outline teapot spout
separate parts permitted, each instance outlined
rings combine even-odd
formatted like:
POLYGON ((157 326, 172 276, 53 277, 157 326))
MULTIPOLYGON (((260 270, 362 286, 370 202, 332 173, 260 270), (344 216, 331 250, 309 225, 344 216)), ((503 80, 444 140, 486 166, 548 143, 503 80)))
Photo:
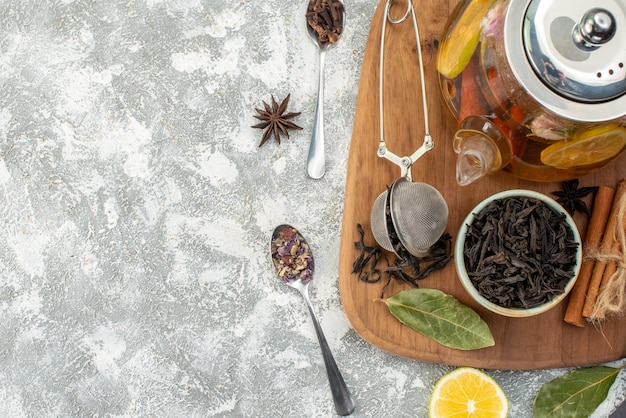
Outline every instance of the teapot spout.
POLYGON ((456 179, 458 184, 462 186, 468 185, 480 179, 489 173, 498 169, 496 162, 496 154, 498 151, 494 144, 487 137, 470 132, 464 132, 458 131, 455 139, 455 143, 460 136, 465 136, 460 141, 459 148, 455 147, 455 152, 458 154, 456 164, 456 179))
POLYGON ((463 151, 457 158, 456 167, 456 179, 458 184, 462 186, 468 185, 478 180, 486 175, 490 170, 490 168, 493 164, 491 156, 487 153, 483 153, 472 149, 463 151))
POLYGON ((503 136, 500 130, 490 121, 483 117, 470 116, 463 121, 455 135, 453 146, 454 150, 457 155, 456 168, 456 179, 458 184, 462 186, 468 185, 491 173, 496 171, 503 167, 504 160, 502 152, 498 146, 501 142, 508 144, 506 140, 502 141, 503 136))

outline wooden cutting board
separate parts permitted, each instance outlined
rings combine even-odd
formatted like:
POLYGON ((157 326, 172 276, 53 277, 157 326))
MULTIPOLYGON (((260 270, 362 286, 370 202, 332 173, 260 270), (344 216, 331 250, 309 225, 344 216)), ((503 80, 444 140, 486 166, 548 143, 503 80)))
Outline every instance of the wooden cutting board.
MULTIPOLYGON (((457 366, 465 365, 493 369, 534 369, 592 365, 626 357, 626 324, 624 320, 608 320, 600 330, 588 325, 582 329, 563 322, 566 302, 546 313, 530 318, 505 318, 482 309, 472 301, 459 282, 452 262, 420 283, 421 287, 440 289, 475 309, 488 324, 496 341, 495 346, 481 350, 463 351, 447 348, 401 324, 389 312, 385 304, 373 301, 381 296, 384 283, 364 283, 351 273, 353 263, 359 254, 354 245, 359 239, 357 224, 361 224, 365 230, 365 243, 372 246, 375 242, 370 229, 370 213, 375 198, 401 174, 399 168, 376 154, 379 138, 378 71, 382 18, 385 1, 381 1, 373 17, 364 57, 349 156, 341 240, 339 290, 348 319, 356 331, 368 342, 386 351, 409 358, 457 366)), ((478 202, 495 192, 516 188, 533 189, 547 194, 561 188, 559 183, 537 183, 517 179, 505 173, 494 175, 468 186, 458 187, 455 178, 455 157, 451 145, 455 124, 440 98, 436 66, 436 50, 448 17, 457 1, 424 0, 415 2, 424 56, 430 129, 436 147, 415 163, 412 169, 413 180, 430 184, 442 193, 449 207, 449 221, 447 229, 454 239, 463 219, 478 202)), ((421 143, 424 135, 418 65, 412 24, 408 21, 400 25, 387 25, 384 78, 385 136, 389 150, 401 156, 410 155, 421 143)), ((625 155, 600 171, 580 179, 581 186, 600 185, 615 187, 618 179, 626 177, 625 155)), ((386 298, 410 287, 393 282, 385 290, 386 298)), ((398 17, 406 6, 405 0, 394 3, 392 13, 398 17)), ((586 218, 578 214, 575 218, 582 234, 586 227, 586 218)))

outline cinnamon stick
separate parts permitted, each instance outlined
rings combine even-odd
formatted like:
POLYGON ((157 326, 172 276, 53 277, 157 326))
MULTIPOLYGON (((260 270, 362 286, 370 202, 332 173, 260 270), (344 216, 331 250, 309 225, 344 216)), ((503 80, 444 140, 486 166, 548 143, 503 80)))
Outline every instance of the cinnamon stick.
MULTIPOLYGON (((616 229, 619 207, 622 197, 626 191, 626 178, 618 183, 615 194, 610 215, 603 237, 601 246, 599 249, 600 254, 607 252, 615 252, 619 250, 620 243, 616 239, 615 233, 616 229)), ((587 293, 587 297, 583 309, 583 317, 590 317, 597 299, 606 272, 607 266, 610 263, 601 259, 597 259, 595 264, 587 293)))
MULTIPOLYGON (((611 251, 615 242, 615 237, 614 232, 616 227, 618 206, 622 196, 626 191, 626 182, 621 180, 616 190, 607 224, 606 224, 601 246, 597 249, 601 252, 611 251)), ((603 276, 608 262, 601 260, 596 260, 594 266, 587 292, 587 296, 583 308, 583 316, 588 317, 590 316, 596 301, 602 281, 603 276)))
MULTIPOLYGON (((585 251, 597 251, 603 236, 607 224, 609 219, 609 215, 614 202, 615 189, 601 185, 597 190, 583 246, 585 251)), ((570 297, 563 321, 582 328, 586 322, 583 316, 583 311, 587 292, 591 279, 595 263, 593 259, 588 257, 584 257, 582 262, 580 271, 576 282, 570 294, 570 297)))

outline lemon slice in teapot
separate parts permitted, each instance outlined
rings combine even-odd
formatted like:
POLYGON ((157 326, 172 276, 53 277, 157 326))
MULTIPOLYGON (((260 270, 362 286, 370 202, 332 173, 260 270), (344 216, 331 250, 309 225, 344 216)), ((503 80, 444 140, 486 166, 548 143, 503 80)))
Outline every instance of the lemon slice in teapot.
POLYGON ((479 42, 481 30, 481 20, 496 0, 472 0, 462 12, 453 28, 446 39, 444 40, 440 49, 437 65, 437 68, 440 74, 450 79, 457 77, 469 63, 474 52, 479 42))
POLYGON ((601 162, 615 156, 620 153, 626 144, 626 128, 609 126, 591 129, 575 135, 571 140, 558 142, 545 148, 541 153, 541 161, 543 164, 559 168, 568 168, 589 165, 601 162))

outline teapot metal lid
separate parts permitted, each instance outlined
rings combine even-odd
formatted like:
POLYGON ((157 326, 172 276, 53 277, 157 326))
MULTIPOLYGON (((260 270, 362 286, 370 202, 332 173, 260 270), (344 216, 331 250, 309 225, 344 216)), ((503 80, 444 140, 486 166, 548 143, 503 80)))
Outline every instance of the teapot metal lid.
POLYGON ((605 121, 622 117, 626 112, 626 2, 619 0, 511 0, 505 17, 504 36, 504 45, 509 65, 520 83, 529 94, 543 106, 561 116, 575 120, 592 122, 605 121))

